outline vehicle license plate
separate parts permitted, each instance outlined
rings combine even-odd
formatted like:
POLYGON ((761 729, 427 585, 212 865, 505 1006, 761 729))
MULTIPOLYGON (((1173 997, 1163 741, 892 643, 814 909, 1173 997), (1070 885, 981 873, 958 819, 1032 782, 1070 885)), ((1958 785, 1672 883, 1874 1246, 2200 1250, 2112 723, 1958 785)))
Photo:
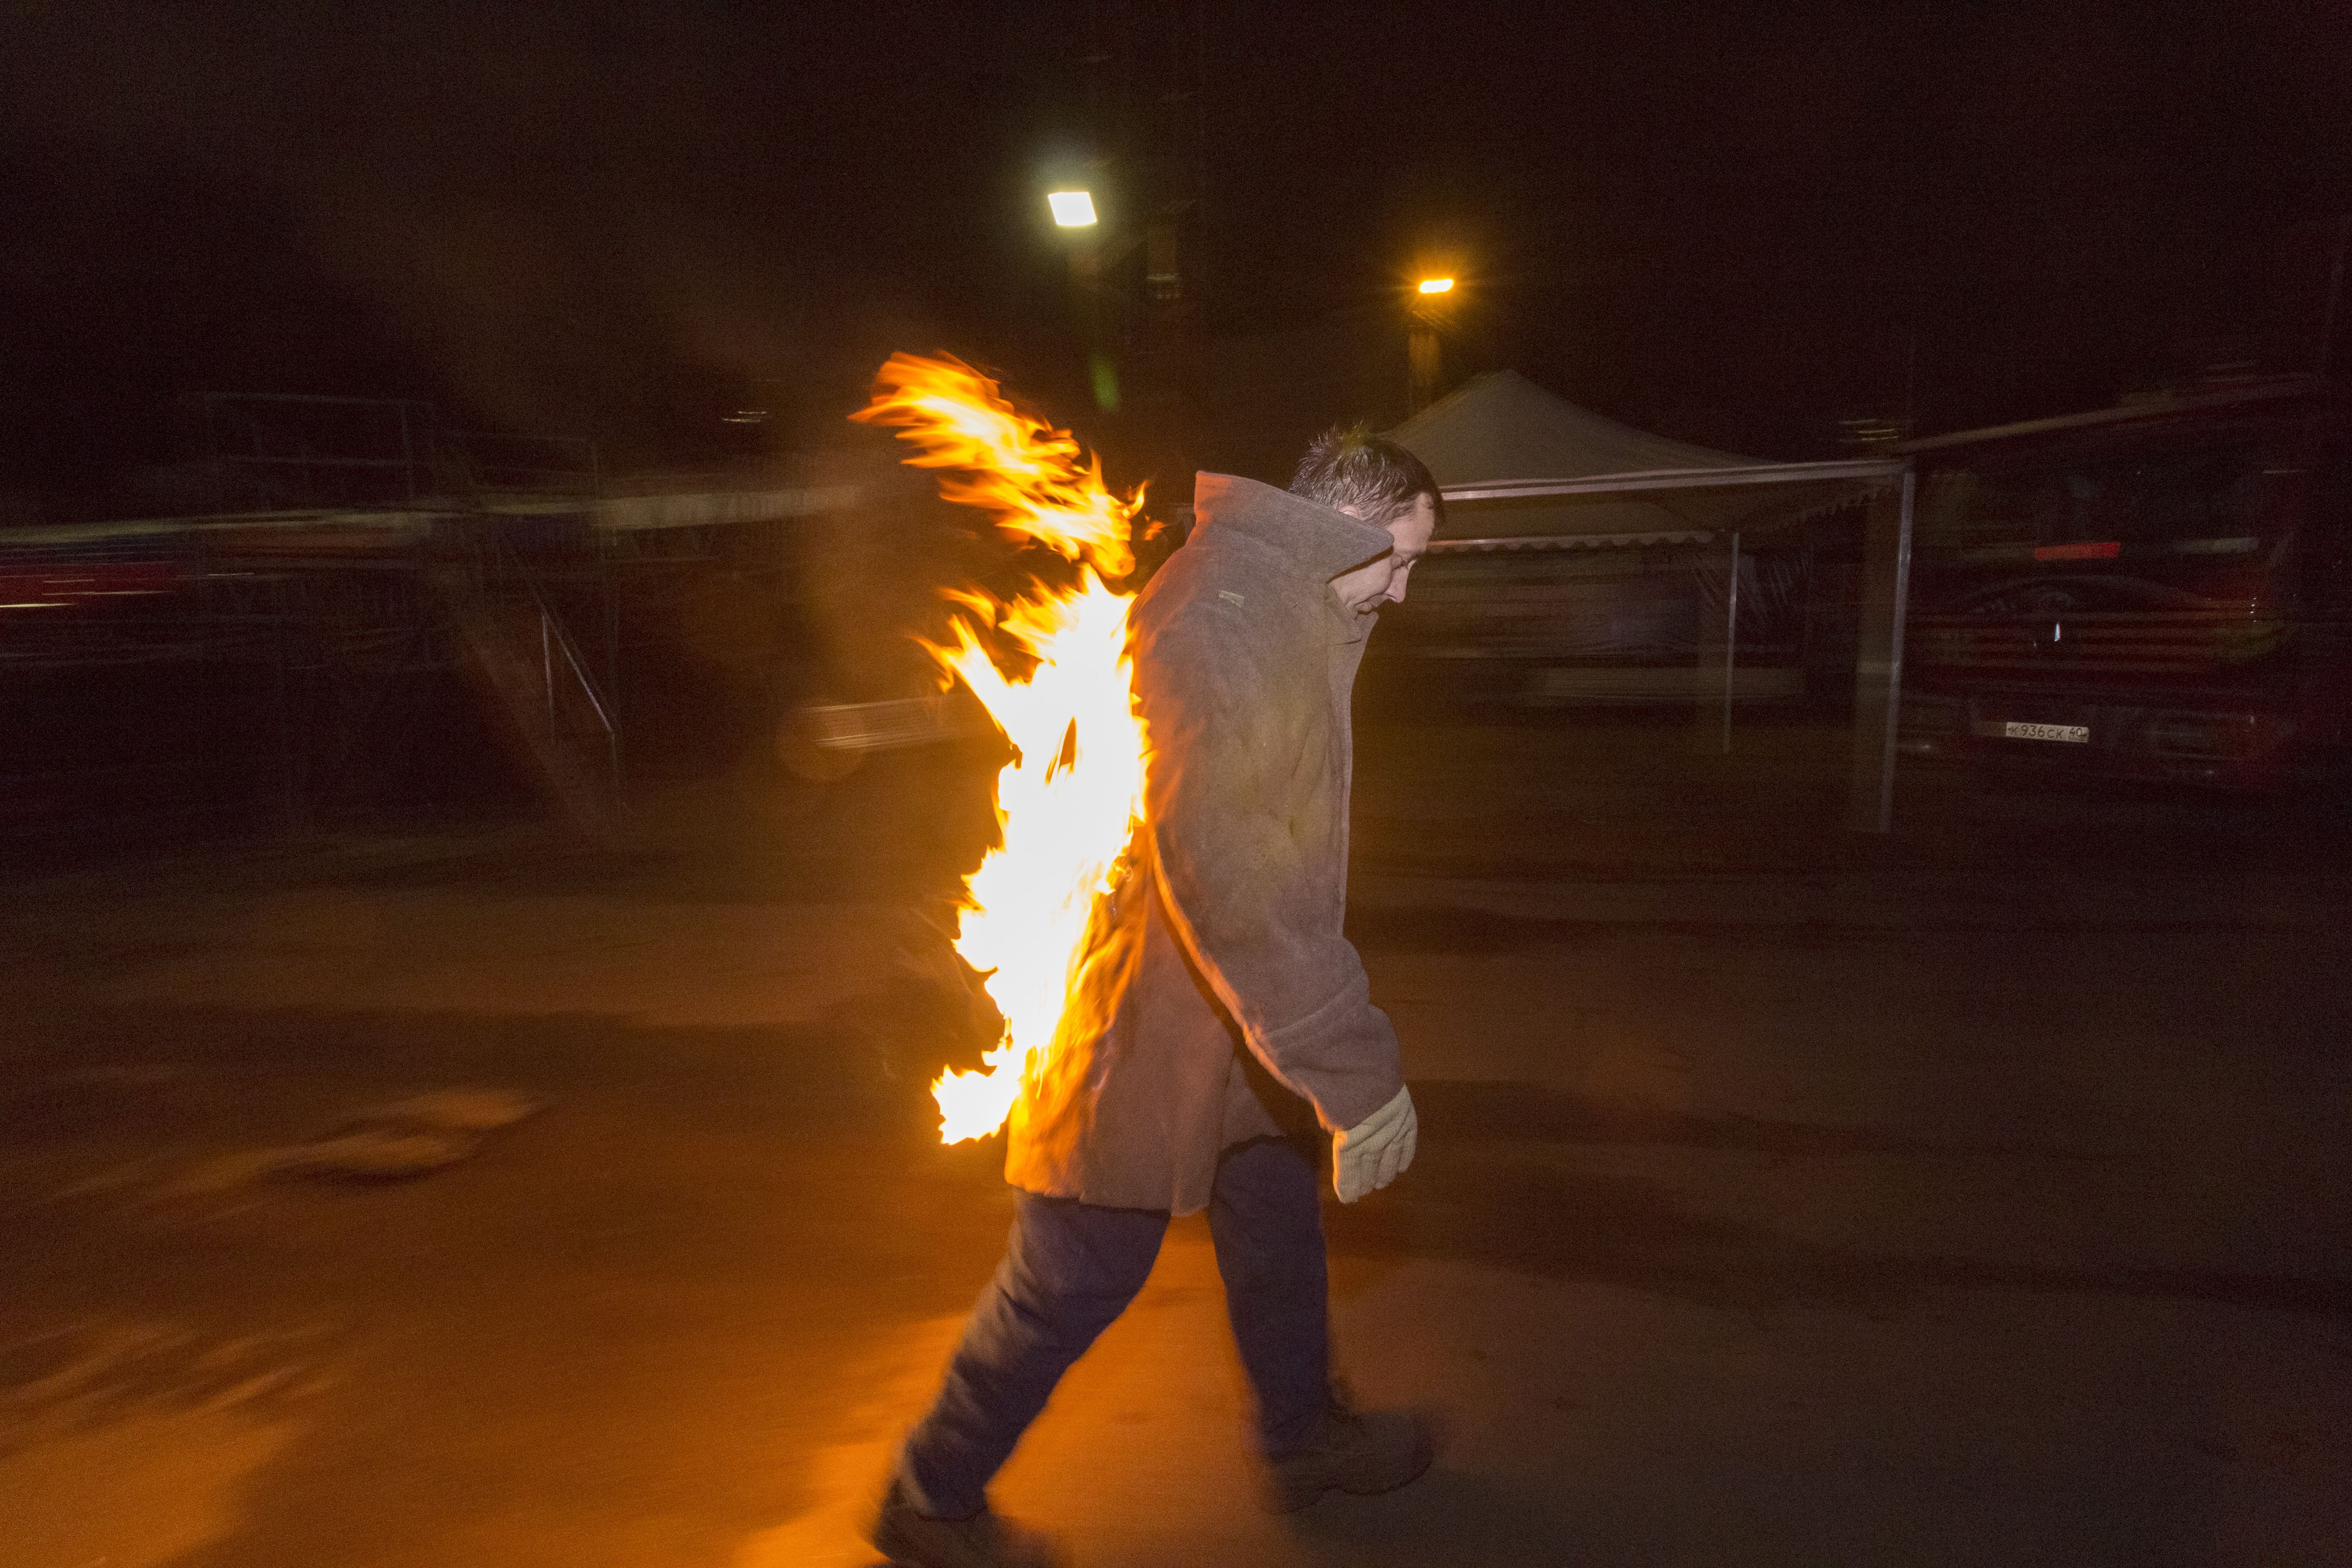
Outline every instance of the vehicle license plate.
POLYGON ((2036 741, 2078 743, 2087 743, 2091 736, 2088 726, 2053 724, 2010 721, 2005 722, 2003 731, 2006 738, 2036 741))

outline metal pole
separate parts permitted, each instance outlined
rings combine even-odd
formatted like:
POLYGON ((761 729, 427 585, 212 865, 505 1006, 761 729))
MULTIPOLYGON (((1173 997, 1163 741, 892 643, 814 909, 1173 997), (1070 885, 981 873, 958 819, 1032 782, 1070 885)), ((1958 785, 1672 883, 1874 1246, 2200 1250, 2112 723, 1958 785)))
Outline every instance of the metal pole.
POLYGON ((1902 672, 1914 521, 1915 470, 1907 462, 1900 474, 1893 528, 1886 528, 1885 496, 1874 497, 1866 526, 1865 563, 1859 615, 1853 741, 1847 823, 1856 831, 1884 833, 1891 830, 1893 791, 1901 706, 1902 672))
POLYGON ((2339 221, 2332 262, 2315 371, 2317 377, 2326 378, 2332 361, 2332 350, 2342 297, 2347 244, 2352 244, 2352 213, 2347 213, 2339 221))
POLYGON ((398 405, 403 466, 407 501, 414 504, 417 493, 415 450, 408 415, 410 406, 405 401, 398 405))
POLYGON ((221 453, 217 416, 219 395, 207 393, 204 400, 206 453, 215 491, 215 510, 221 512, 228 511, 227 465, 221 453))
POLYGON ((1736 531, 1732 533, 1727 596, 1727 641, 1725 658, 1721 750, 1727 755, 1731 750, 1739 579, 1741 535, 1736 531))
POLYGON ((618 724, 622 687, 619 661, 621 657, 620 616, 615 581, 613 531, 602 526, 598 508, 602 496, 601 452, 593 440, 587 444, 590 475, 590 521, 594 551, 597 587, 602 602, 604 626, 605 690, 611 709, 604 713, 615 807, 619 809, 625 800, 622 743, 618 724))
POLYGON ((542 604, 541 610, 541 632, 543 679, 546 697, 548 732, 551 742, 557 738, 556 697, 552 668, 551 644, 549 613, 542 604))
POLYGON ((272 632, 277 679, 277 710, 281 745, 283 805, 287 828, 294 834, 310 830, 310 733, 314 705, 308 700, 310 689, 299 664, 299 639, 308 628, 309 587, 288 572, 272 584, 268 597, 259 601, 274 612, 272 632))
POLYGON ((1894 783, 1898 742, 1905 637, 1907 616, 1907 589, 1912 553, 1916 472, 1907 465, 1901 478, 1892 631, 1882 738, 1882 766, 1875 832, 1891 832, 1894 783))
POLYGON ((1408 415, 1417 414, 1434 400, 1440 378, 1440 342, 1434 324, 1417 314, 1409 328, 1408 347, 1408 415))

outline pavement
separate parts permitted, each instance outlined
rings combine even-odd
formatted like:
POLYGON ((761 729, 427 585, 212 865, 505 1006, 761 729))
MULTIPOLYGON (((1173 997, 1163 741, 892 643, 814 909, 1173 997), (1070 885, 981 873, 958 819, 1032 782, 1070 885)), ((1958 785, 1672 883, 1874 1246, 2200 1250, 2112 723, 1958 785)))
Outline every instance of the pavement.
MULTIPOLYGON (((1249 1507, 1242 1384, 1202 1226, 1178 1221, 1146 1293, 1075 1371, 999 1484, 999 1505, 1066 1533, 1080 1564, 2342 1564, 2352 1561, 2352 1048, 2345 1045, 2347 840, 2334 803, 2091 793, 1906 772, 1890 839, 1843 832, 1844 738, 1830 727, 1744 724, 1727 760, 1691 726, 1555 717, 1367 726, 1360 742, 1352 923, 1380 1000, 1398 1021, 1423 1124, 1419 1160, 1394 1188, 1328 1215, 1340 1359, 1361 1397, 1433 1408, 1450 1434, 1438 1468, 1410 1489, 1269 1520, 1249 1507)), ((16 880, 0 912, 14 994, 0 1036, 0 1563, 11 1568, 755 1568, 874 1562, 855 1528, 995 1261, 1011 1209, 992 1144, 938 1146, 923 1083, 970 1045, 942 970, 941 900, 987 826, 974 753, 887 757, 824 786, 748 773, 651 801, 627 849, 581 855, 528 827, 220 847, 16 880), (388 1103, 493 1089, 546 1106, 415 1181, 294 1176, 264 1160, 388 1103)))

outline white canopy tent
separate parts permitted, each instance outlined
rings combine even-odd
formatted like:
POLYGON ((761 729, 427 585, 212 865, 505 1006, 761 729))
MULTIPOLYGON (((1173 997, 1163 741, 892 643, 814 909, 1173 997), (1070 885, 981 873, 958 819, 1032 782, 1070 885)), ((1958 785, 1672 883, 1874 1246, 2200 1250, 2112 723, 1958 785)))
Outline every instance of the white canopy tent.
POLYGON ((1429 466, 1447 501, 1449 534, 1431 546, 1434 554, 1725 544, 1733 560, 1725 655, 1725 722, 1727 745, 1738 626, 1738 554, 1743 537, 1783 528, 1827 506, 1874 501, 1867 532, 1857 669, 1853 826, 1881 833, 1890 826, 1913 509, 1912 468, 1900 458, 1769 464, 1651 435, 1586 410, 1508 370, 1478 376, 1388 433, 1429 466))

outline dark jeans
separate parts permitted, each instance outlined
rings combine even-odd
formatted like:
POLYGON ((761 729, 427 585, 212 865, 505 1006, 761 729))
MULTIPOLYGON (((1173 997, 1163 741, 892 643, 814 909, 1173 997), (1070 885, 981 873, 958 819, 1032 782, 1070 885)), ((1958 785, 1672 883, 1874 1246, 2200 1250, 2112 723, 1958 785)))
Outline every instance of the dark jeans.
MULTIPOLYGON (((1067 1370, 1127 1306, 1147 1279, 1170 1220, 1166 1213, 1106 1208, 1023 1193, 1003 1261, 970 1318, 935 1405, 909 1436, 900 1462, 920 1508, 937 1516, 966 1517, 984 1507, 986 1488, 1067 1370)), ((1318 1164, 1298 1146, 1283 1139, 1266 1139, 1234 1146, 1221 1158, 1207 1214, 1231 1322, 1256 1399, 1260 1445, 1271 1456, 1297 1447, 1311 1436, 1328 1395, 1328 1295, 1318 1164)))

